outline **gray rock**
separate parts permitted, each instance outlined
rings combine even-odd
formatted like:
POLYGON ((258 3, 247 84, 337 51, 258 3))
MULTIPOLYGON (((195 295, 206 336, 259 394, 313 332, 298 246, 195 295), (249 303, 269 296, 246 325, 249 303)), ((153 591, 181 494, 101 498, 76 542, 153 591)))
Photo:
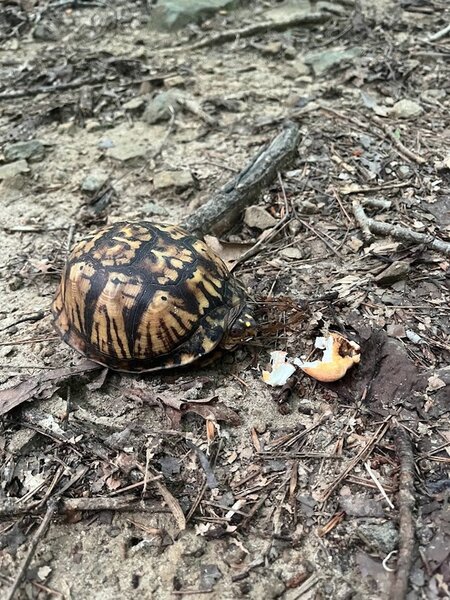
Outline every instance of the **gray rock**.
POLYGON ((237 4, 237 0, 159 0, 158 5, 153 8, 151 15, 151 25, 155 28, 165 30, 175 30, 184 27, 190 23, 198 23, 207 18, 213 15, 220 10, 233 8, 237 4))
POLYGON ((274 56, 278 54, 282 51, 283 47, 282 43, 278 41, 273 41, 266 44, 259 46, 259 49, 263 55, 272 56, 274 56))
POLYGON ((278 23, 282 23, 298 15, 309 15, 312 11, 311 3, 307 0, 295 0, 293 1, 288 1, 275 8, 265 11, 264 16, 265 19, 278 23))
POLYGON ((304 255, 302 251, 298 248, 294 247, 289 247, 281 250, 280 251, 280 255, 286 258, 291 259, 300 259, 304 257, 304 255))
POLYGON ((28 166, 27 161, 22 159, 17 161, 6 164, 0 167, 0 180, 12 178, 21 173, 26 173, 30 170, 28 166))
POLYGON ((165 127, 161 126, 156 126, 150 127, 140 121, 136 121, 131 127, 129 123, 123 123, 108 131, 108 136, 100 140, 98 147, 106 151, 106 156, 122 162, 142 158, 150 154, 157 148, 165 134, 165 127))
POLYGON ((145 100, 142 96, 140 97, 136 97, 131 99, 125 103, 122 106, 125 110, 132 111, 136 110, 144 106, 145 100))
POLYGON ((277 224, 277 220, 269 214, 266 210, 261 207, 257 206, 251 206, 246 209, 244 219, 244 223, 250 227, 259 228, 257 229, 264 230, 273 227, 277 224))
POLYGON ((194 180, 190 171, 184 170, 179 170, 177 171, 162 171, 155 174, 153 178, 153 182, 155 189, 163 189, 171 187, 182 188, 186 188, 191 186, 194 184, 194 180))
POLYGON ((343 16, 346 14, 346 10, 345 6, 340 5, 338 2, 320 1, 315 5, 316 11, 323 11, 331 13, 336 15, 343 16))
POLYGON ((400 165, 398 169, 398 174, 400 178, 404 179, 410 177, 411 173, 411 170, 409 166, 407 165, 400 165))
POLYGON ((361 48, 356 47, 346 50, 325 50, 325 51, 309 53, 304 56, 304 60, 305 64, 310 65, 313 71, 316 76, 322 75, 332 68, 339 65, 345 61, 351 61, 362 54, 361 48))
POLYGON ((143 207, 143 210, 146 215, 165 216, 169 214, 167 210, 163 207, 154 202, 148 202, 150 203, 146 203, 143 207))
POLYGON ((371 521, 367 522, 359 522, 358 529, 369 542, 372 545, 379 551, 385 554, 387 554, 396 548, 398 541, 398 533, 392 521, 387 521, 383 523, 371 521))
POLYGON ((67 121, 69 122, 62 123, 58 125, 58 133, 62 134, 66 134, 71 136, 75 135, 78 131, 79 129, 75 123, 74 121, 67 121))
POLYGON ((302 76, 309 75, 310 70, 308 66, 305 63, 303 59, 299 58, 296 58, 291 64, 295 71, 298 76, 302 76))
POLYGON ((84 127, 87 132, 99 131, 98 130, 102 129, 102 126, 100 122, 94 119, 87 119, 84 124, 84 127))
POLYGON ((161 92, 148 102, 144 112, 142 118, 146 123, 153 124, 159 121, 169 120, 172 114, 171 109, 176 110, 179 106, 179 102, 181 98, 180 92, 175 89, 169 89, 169 90, 161 92))
POLYGON ((380 285, 390 285, 398 281, 405 279, 410 271, 410 266, 408 262, 402 261, 395 261, 375 277, 374 280, 380 285))
POLYGON ((134 142, 125 140, 113 147, 107 150, 107 156, 114 159, 119 161, 124 162, 134 159, 144 157, 146 154, 147 149, 142 146, 137 146, 134 142))
POLYGON ((215 564, 205 564, 200 566, 200 588, 203 590, 212 590, 217 581, 222 577, 222 573, 215 564))
POLYGON ((82 191, 90 193, 94 193, 100 190, 104 185, 108 179, 108 174, 102 171, 97 170, 93 170, 82 180, 81 187, 82 191))
POLYGON ((418 103, 407 99, 403 99, 395 103, 390 112, 390 114, 399 118, 406 118, 404 119, 419 117, 423 112, 423 108, 418 103))
POLYGON ((30 159, 37 161, 42 159, 44 155, 44 146, 42 142, 38 140, 28 140, 30 141, 25 141, 7 145, 4 151, 5 158, 7 162, 30 159))
POLYGON ((13 434, 8 444, 7 449, 9 453, 16 454, 25 454, 30 447, 36 435, 36 432, 32 430, 20 429, 13 434))

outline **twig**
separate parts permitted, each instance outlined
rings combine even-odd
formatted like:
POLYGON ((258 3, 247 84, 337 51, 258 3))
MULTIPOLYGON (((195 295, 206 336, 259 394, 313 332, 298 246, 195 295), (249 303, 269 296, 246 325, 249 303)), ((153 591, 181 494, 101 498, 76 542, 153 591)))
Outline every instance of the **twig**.
MULTIPOLYGON (((140 499, 133 495, 125 495, 117 497, 110 497, 104 496, 100 497, 62 498, 58 506, 58 514, 64 514, 70 512, 103 511, 107 510, 114 511, 164 512, 169 512, 169 509, 161 508, 161 503, 153 500, 140 499)), ((9 497, 0 500, 0 518, 6 518, 23 515, 37 515, 44 513, 44 508, 39 501, 25 503, 21 503, 21 498, 9 497)))
POLYGON ((365 461, 364 465, 369 475, 373 481, 376 487, 380 492, 391 509, 395 508, 388 496, 380 481, 379 481, 371 467, 369 461, 365 461))
MULTIPOLYGON (((390 139, 397 148, 399 152, 411 160, 420 164, 424 164, 427 162, 425 158, 410 150, 403 145, 398 139, 395 134, 383 120, 376 116, 372 116, 371 119, 390 139)), ((357 127, 366 131, 369 130, 377 135, 380 139, 384 139, 384 136, 374 130, 370 123, 364 123, 356 118, 339 112, 325 105, 319 104, 320 109, 325 112, 347 121, 357 127)))
POLYGON ((373 115, 370 119, 378 125, 390 139, 401 153, 406 157, 419 164, 426 164, 427 160, 425 158, 406 147, 398 138, 392 130, 380 117, 373 115))
POLYGON ((355 218, 361 229, 363 236, 366 241, 371 241, 373 237, 372 232, 369 225, 369 218, 366 214, 360 202, 355 199, 352 204, 353 211, 355 218))
POLYGON ((412 446, 410 438, 406 430, 400 426, 396 426, 393 430, 396 449, 400 464, 400 472, 398 498, 399 520, 399 550, 395 580, 391 588, 389 596, 390 600, 403 600, 407 597, 409 575, 412 563, 415 538, 415 533, 413 511, 415 506, 414 489, 414 459, 412 446))
POLYGON ((319 24, 328 20, 332 16, 322 12, 318 12, 307 14, 294 14, 285 19, 276 21, 265 21, 241 28, 224 31, 219 32, 209 37, 203 39, 191 45, 175 47, 168 47, 160 49, 160 53, 167 54, 182 52, 188 52, 206 47, 213 46, 246 37, 250 37, 256 34, 272 31, 283 31, 301 25, 319 24))
POLYGON ((74 89, 87 85, 88 86, 100 85, 104 83, 107 77, 103 76, 86 79, 78 79, 70 82, 58 84, 51 86, 42 86, 19 90, 15 90, 0 93, 0 100, 6 99, 10 99, 28 96, 34 96, 40 94, 52 93, 74 89))
POLYGON ((291 214, 286 214, 272 229, 268 235, 264 236, 262 235, 255 244, 240 256, 234 263, 231 269, 232 271, 239 265, 245 262, 260 252, 264 248, 267 243, 279 234, 280 230, 284 228, 288 224, 291 219, 291 214))
POLYGON ((26 573, 26 571, 36 551, 38 545, 41 539, 45 534, 50 523, 52 517, 58 506, 59 499, 57 497, 49 501, 45 515, 40 525, 32 537, 27 553, 23 561, 11 587, 6 597, 6 600, 13 600, 15 594, 20 584, 26 573))
POLYGON ((305 221, 301 219, 297 219, 305 228, 309 230, 325 244, 333 254, 339 258, 343 258, 342 257, 338 251, 328 242, 324 236, 317 231, 310 225, 305 221))
POLYGON ((189 440, 184 441, 190 449, 191 448, 194 451, 198 458, 201 466, 205 472, 206 480, 206 484, 209 489, 215 489, 219 487, 219 485, 209 461, 207 457, 203 451, 196 445, 189 440))
MULTIPOLYGON (((167 141, 173 130, 175 121, 175 115, 176 115, 174 107, 171 105, 169 105, 170 118, 168 126, 163 138, 151 155, 150 160, 155 159, 162 151, 167 141)), ((141 174, 144 170, 144 167, 148 166, 148 160, 141 170, 141 174)))
POLYGON ((428 41, 437 41, 444 37, 449 33, 450 33, 450 23, 442 29, 433 34, 428 37, 428 41))
MULTIPOLYGON (((0 346, 10 346, 19 345, 32 344, 41 342, 45 342, 57 340, 60 338, 52 335, 50 336, 39 338, 30 338, 18 340, 14 340, 9 342, 2 342, 1 341, 0 346)), ((9 327, 12 325, 8 326, 9 327)))
POLYGON ((450 257, 450 243, 437 239, 432 235, 415 232, 407 228, 389 223, 378 221, 367 216, 361 204, 358 200, 353 200, 352 206, 354 215, 363 232, 365 239, 372 239, 372 234, 384 236, 392 236, 393 238, 403 242, 417 244, 423 244, 431 249, 444 254, 450 257))
POLYGON ((319 501, 323 502, 326 501, 332 493, 354 468, 358 463, 368 457, 373 448, 378 444, 385 434, 389 425, 389 418, 382 423, 371 439, 353 459, 349 461, 347 465, 342 472, 326 489, 322 494, 319 501))
POLYGON ((333 193, 338 203, 341 210, 349 223, 352 223, 352 220, 349 215, 344 205, 343 204, 339 194, 337 190, 333 188, 333 193))
MULTIPOLYGON (((390 189, 394 189, 408 187, 414 187, 410 180, 405 182, 393 182, 380 185, 376 186, 365 186, 353 185, 347 189, 340 189, 340 194, 345 195, 357 194, 364 193, 377 192, 390 189)), ((389 207, 392 203, 385 199, 384 202, 390 202, 389 207)), ((368 202, 370 200, 369 198, 365 200, 368 202)), ((382 202, 381 198, 379 201, 382 202)), ((371 199, 374 201, 376 199, 371 199)))
POLYGON ((201 486, 186 516, 186 523, 189 522, 199 505, 206 491, 207 487, 206 480, 201 486))
POLYGON ((277 177, 277 173, 294 158, 301 135, 298 126, 289 122, 284 130, 280 133, 254 157, 244 170, 231 180, 216 194, 193 214, 183 220, 182 226, 193 234, 200 235, 206 233, 219 235, 229 229, 238 219, 245 208, 258 198, 259 194, 277 177))

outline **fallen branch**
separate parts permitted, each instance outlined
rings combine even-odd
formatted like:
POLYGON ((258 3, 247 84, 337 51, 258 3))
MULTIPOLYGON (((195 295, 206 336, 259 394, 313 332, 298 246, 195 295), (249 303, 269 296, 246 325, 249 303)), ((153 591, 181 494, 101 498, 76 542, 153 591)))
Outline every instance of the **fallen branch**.
POLYGON ((450 257, 450 243, 435 238, 434 236, 413 231, 404 227, 384 222, 378 221, 367 216, 361 204, 358 200, 353 200, 352 205, 355 218, 362 230, 364 237, 368 240, 372 238, 372 234, 384 236, 390 236, 402 242, 417 244, 422 244, 433 250, 444 254, 450 257))
POLYGON ((396 575, 389 596, 390 600, 404 600, 407 596, 409 576, 412 563, 413 553, 415 543, 415 533, 413 511, 415 506, 414 489, 414 459, 411 441, 408 433, 403 427, 397 426, 394 430, 394 439, 400 466, 399 488, 397 497, 399 514, 399 546, 396 575))
MULTIPOLYGON (((107 510, 114 511, 123 511, 130 512, 134 511, 155 513, 158 512, 169 512, 168 508, 162 508, 161 503, 154 500, 140 499, 133 495, 125 495, 116 497, 62 498, 58 506, 58 514, 65 514, 70 512, 103 511, 107 510)), ((0 501, 0 518, 8 518, 23 515, 37 515, 45 512, 45 506, 38 501, 34 502, 22 503, 20 498, 13 497, 5 498, 0 501)))
POLYGON ((182 224, 184 228, 197 235, 201 235, 205 233, 219 235, 229 229, 239 218, 243 210, 258 198, 259 194, 277 177, 277 173, 294 158, 300 139, 300 132, 298 126, 289 122, 285 129, 274 138, 270 144, 262 149, 252 160, 243 171, 230 181, 216 194, 193 214, 184 219, 182 224))
POLYGON ((224 31, 219 32, 209 37, 207 37, 193 44, 175 47, 169 47, 160 49, 160 53, 167 54, 182 52, 188 52, 206 47, 209 47, 236 40, 241 38, 250 37, 257 34, 272 31, 284 31, 293 27, 304 25, 311 25, 320 24, 325 22, 333 15, 322 12, 316 12, 308 14, 294 14, 285 19, 276 21, 265 21, 241 28, 224 31))
POLYGON ((12 585, 7 594, 6 600, 13 600, 13 599, 18 588, 36 551, 38 545, 41 539, 46 533, 52 517, 57 508, 58 502, 58 498, 49 501, 45 515, 40 525, 34 534, 29 544, 27 553, 14 580, 12 585))

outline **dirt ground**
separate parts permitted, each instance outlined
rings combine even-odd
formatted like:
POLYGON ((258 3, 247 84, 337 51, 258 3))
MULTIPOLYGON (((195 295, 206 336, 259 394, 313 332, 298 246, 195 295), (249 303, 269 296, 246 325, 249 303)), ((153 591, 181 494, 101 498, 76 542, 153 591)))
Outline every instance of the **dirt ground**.
POLYGON ((300 126, 301 140, 295 159, 268 187, 257 202, 262 211, 248 212, 221 239, 234 243, 227 250, 239 256, 284 218, 284 225, 259 246, 261 251, 235 270, 249 292, 262 328, 257 338, 213 364, 145 376, 98 372, 43 385, 3 416, 0 438, 0 597, 6 599, 16 576, 22 575, 16 598, 112 599, 168 598, 417 599, 450 598, 450 427, 447 421, 450 409, 450 162, 449 93, 450 71, 449 7, 446 1, 320 2, 249 2, 172 33, 153 28, 151 3, 130 1, 70 3, 6 0, 0 7, 0 273, 0 382, 3 389, 80 364, 81 359, 54 334, 49 310, 70 244, 95 228, 121 219, 179 222, 240 171, 290 120, 300 126), (340 383, 322 385, 300 374, 284 388, 272 388, 261 380, 272 350, 286 350, 291 357, 310 355, 316 335, 335 329, 361 344, 361 362, 340 383), (375 236, 362 227, 358 206, 374 221, 398 225, 409 232, 375 236), (315 23, 284 22, 299 11, 322 15, 315 23), (248 28, 238 34, 195 45, 231 30, 248 28), (257 32, 252 26, 279 20, 257 32), (49 529, 38 533, 45 514, 49 529), (433 250, 429 240, 445 242, 433 250), (31 547, 29 566, 22 564, 31 547))

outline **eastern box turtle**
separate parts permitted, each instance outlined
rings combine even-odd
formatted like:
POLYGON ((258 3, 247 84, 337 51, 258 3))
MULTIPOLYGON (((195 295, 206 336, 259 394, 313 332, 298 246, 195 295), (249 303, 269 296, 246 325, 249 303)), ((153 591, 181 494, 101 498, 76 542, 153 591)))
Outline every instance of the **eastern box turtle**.
POLYGON ((177 226, 163 225, 144 221, 133 223, 121 222, 101 229, 75 245, 68 259, 52 308, 55 326, 65 342, 90 359, 113 369, 133 372, 158 370, 188 364, 210 352, 220 344, 230 348, 251 335, 254 327, 254 321, 246 303, 245 294, 222 260, 203 242, 177 226))

